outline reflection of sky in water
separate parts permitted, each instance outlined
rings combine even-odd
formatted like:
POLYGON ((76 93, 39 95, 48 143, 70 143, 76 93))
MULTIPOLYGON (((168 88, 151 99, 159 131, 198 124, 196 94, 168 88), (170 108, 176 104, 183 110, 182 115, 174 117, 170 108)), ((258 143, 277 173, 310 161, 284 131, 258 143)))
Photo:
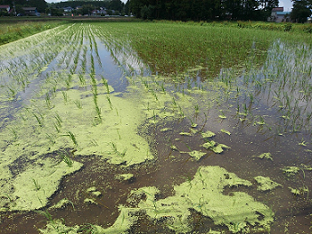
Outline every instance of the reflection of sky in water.
POLYGON ((145 66, 140 60, 140 58, 136 55, 135 51, 131 50, 130 46, 126 47, 128 48, 123 47, 120 49, 116 49, 111 45, 106 45, 102 44, 99 40, 97 40, 98 44, 98 52, 101 62, 101 67, 97 63, 96 69, 96 73, 101 76, 102 75, 108 80, 110 85, 114 87, 115 91, 120 92, 125 91, 128 84, 126 76, 140 75, 144 75, 148 74, 148 70, 145 66))

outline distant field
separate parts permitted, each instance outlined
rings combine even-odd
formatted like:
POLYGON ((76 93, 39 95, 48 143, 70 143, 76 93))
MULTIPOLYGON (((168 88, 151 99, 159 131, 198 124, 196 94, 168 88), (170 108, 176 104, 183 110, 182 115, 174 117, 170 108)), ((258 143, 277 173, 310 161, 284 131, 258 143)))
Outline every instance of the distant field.
MULTIPOLYGON (((111 22, 115 21, 122 22, 136 22, 140 21, 139 19, 127 17, 58 17, 18 17, 16 18, 0 18, 0 45, 8 43, 37 33, 54 27, 62 24, 75 21, 87 22, 104 22, 102 21, 111 22)), ((226 21, 220 22, 196 22, 190 21, 185 24, 190 24, 206 26, 214 26, 242 28, 259 29, 273 31, 280 31, 302 33, 312 33, 312 24, 304 24, 282 23, 278 23, 241 21, 235 22, 237 21, 230 22, 226 21)))

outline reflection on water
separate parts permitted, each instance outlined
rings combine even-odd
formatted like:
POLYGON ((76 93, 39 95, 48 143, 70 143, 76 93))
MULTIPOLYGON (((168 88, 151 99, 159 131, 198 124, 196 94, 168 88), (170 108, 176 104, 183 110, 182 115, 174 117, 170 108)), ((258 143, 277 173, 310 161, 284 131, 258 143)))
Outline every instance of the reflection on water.
MULTIPOLYGON (((39 127, 33 126, 35 135, 45 136, 56 146, 61 139, 72 137, 62 149, 47 150, 48 154, 33 152, 31 156, 22 154, 16 160, 1 158, 0 162, 10 161, 1 170, 9 172, 1 174, 0 182, 7 194, 0 194, 1 227, 4 233, 38 232, 38 228, 45 228, 47 220, 42 215, 31 212, 13 213, 8 210, 14 210, 11 194, 15 190, 13 180, 9 175, 19 170, 15 167, 20 163, 40 165, 46 163, 46 157, 57 158, 60 150, 84 165, 81 170, 64 178, 53 196, 40 209, 45 210, 55 218, 62 218, 67 226, 83 225, 87 229, 91 223, 108 229, 120 215, 120 205, 135 209, 137 204, 129 202, 129 194, 137 188, 156 186, 160 191, 154 199, 155 204, 175 194, 174 186, 180 185, 186 181, 192 182, 197 171, 202 166, 219 166, 253 184, 249 186, 225 187, 222 194, 230 197, 239 192, 246 193, 269 208, 276 215, 271 227, 271 233, 309 233, 311 206, 309 195, 312 174, 311 163, 311 120, 312 114, 311 101, 312 79, 311 48, 305 45, 290 46, 289 42, 279 40, 258 50, 255 42, 251 39, 249 53, 227 62, 220 63, 222 57, 214 58, 215 64, 208 68, 205 63, 172 75, 167 75, 182 68, 161 60, 160 55, 167 52, 165 45, 145 44, 137 45, 130 41, 116 40, 97 25, 80 25, 62 28, 52 37, 60 43, 49 44, 49 38, 38 47, 32 45, 24 53, 20 52, 19 45, 5 47, 12 56, 4 61, 0 71, 2 84, 0 101, 1 133, 2 137, 1 148, 4 153, 16 142, 24 143, 14 122, 26 115, 22 111, 35 111, 32 115, 33 121, 23 120, 25 124, 39 122, 39 127), (120 110, 114 102, 126 98, 134 102, 137 109, 144 117, 140 125, 136 126, 137 134, 148 142, 151 153, 156 157, 134 165, 126 161, 119 166, 108 163, 111 158, 101 158, 96 150, 101 139, 91 139, 87 146, 74 142, 84 137, 75 131, 79 126, 66 125, 59 103, 63 98, 67 115, 84 116, 94 112, 87 99, 92 96, 96 107, 101 104, 102 97, 109 102, 97 109, 101 123, 92 120, 93 129, 106 124, 107 131, 114 128, 115 139, 126 137, 118 127, 117 120, 114 127, 104 122, 108 110, 116 112, 113 116, 121 122, 126 120, 118 117, 120 110), (258 190, 257 176, 268 177, 283 186, 265 192, 258 190), (231 147, 220 154, 203 147, 206 142, 213 142, 231 147), (65 197, 72 203, 60 209, 48 209, 65 197), (140 46, 150 46, 160 48, 155 55, 142 53, 140 46), (121 181, 116 179, 115 175, 133 173, 132 180, 121 181), (193 151, 205 153, 200 160, 195 160, 187 153, 193 151), (70 101, 74 102, 81 113, 74 115, 70 110, 70 101), (115 96, 110 96, 109 91, 105 93, 105 81, 114 88, 115 96), (80 155, 81 147, 91 148, 88 155, 80 155), (202 132, 212 131, 216 136, 204 138, 202 132), (272 159, 257 157, 264 153, 271 153, 272 159), (66 132, 55 132, 65 126, 72 127, 66 132), (76 96, 67 96, 74 90, 80 93, 76 96), (100 196, 90 192, 93 186, 100 196), (44 127, 48 129, 47 133, 40 135, 44 127), (63 138, 51 137, 62 133, 63 138), (55 128, 48 125, 53 119, 55 128), (51 119, 49 113, 57 109, 51 119), (42 128, 40 118, 45 120, 42 128), (11 184, 12 188, 8 188, 5 183, 11 184), (293 166, 291 173, 286 170, 293 166), (244 62, 244 66, 237 66, 244 62)), ((174 230, 168 223, 169 218, 160 220, 141 210, 134 215, 140 218, 130 227, 133 233, 145 232, 170 233, 174 230)), ((203 216, 204 212, 189 207, 191 214, 188 221, 192 230, 203 233, 214 229, 229 234, 226 221, 218 225, 214 224, 216 217, 203 216)), ((114 154, 123 157, 128 151, 121 152, 118 144, 109 141, 109 152, 105 149, 102 154, 114 154)), ((250 226, 251 233, 262 232, 250 226)), ((141 146, 133 143, 131 147, 139 150, 141 146)), ((239 224, 233 224, 233 228, 240 230, 239 224)), ((41 148, 48 148, 44 141, 41 148)), ((178 59, 185 60, 184 54, 178 59)), ((34 186, 39 190, 34 178, 34 186)), ((85 137, 89 136, 86 130, 85 137)))

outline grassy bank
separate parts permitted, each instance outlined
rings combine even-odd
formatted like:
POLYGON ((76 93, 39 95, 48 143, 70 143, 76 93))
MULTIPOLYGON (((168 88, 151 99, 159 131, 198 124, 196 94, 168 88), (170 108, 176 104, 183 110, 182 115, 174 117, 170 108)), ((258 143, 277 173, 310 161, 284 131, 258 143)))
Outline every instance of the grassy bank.
POLYGON ((307 33, 312 33, 312 24, 310 23, 303 24, 295 23, 291 23, 287 22, 283 23, 268 22, 254 21, 225 21, 203 22, 205 21, 198 22, 190 21, 186 22, 176 21, 154 21, 156 22, 160 22, 184 24, 192 25, 209 26, 227 27, 242 28, 259 29, 271 31, 282 31, 286 32, 307 33))
POLYGON ((45 30, 53 28, 62 24, 66 22, 67 21, 55 20, 51 21, 31 20, 32 19, 25 21, 26 20, 20 21, 22 20, 1 20, 0 29, 0 45, 2 45, 19 39, 27 37, 45 30))

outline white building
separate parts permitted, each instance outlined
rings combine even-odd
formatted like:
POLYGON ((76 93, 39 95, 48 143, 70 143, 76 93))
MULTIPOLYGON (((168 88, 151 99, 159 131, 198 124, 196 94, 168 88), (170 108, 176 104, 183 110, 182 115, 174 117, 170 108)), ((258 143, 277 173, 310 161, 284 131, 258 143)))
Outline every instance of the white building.
POLYGON ((290 22, 290 12, 284 12, 284 8, 282 7, 277 7, 272 9, 271 15, 268 19, 268 21, 275 22, 290 22))

